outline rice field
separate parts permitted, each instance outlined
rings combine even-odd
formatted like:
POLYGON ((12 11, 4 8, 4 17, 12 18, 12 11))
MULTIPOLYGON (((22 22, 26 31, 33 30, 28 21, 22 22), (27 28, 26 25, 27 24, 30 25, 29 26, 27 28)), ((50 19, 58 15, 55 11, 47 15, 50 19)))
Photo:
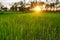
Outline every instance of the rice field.
POLYGON ((28 13, 29 12, 25 13, 27 12, 2 12, 3 14, 0 13, 0 40, 60 40, 60 12, 42 12, 36 13, 32 12, 28 13))

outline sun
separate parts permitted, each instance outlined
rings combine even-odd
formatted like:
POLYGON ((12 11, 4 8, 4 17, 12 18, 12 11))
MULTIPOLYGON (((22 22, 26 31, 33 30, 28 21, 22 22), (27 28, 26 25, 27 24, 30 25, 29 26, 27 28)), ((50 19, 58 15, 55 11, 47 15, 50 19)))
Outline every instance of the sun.
POLYGON ((33 9, 38 12, 42 10, 41 9, 40 6, 37 6, 33 9))

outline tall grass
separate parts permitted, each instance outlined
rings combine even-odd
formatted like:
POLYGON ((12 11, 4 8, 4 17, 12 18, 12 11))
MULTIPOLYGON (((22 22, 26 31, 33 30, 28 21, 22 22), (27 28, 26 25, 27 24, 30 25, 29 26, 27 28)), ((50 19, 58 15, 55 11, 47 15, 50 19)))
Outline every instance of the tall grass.
POLYGON ((19 13, 18 12, 15 12, 16 14, 14 14, 14 12, 11 12, 9 13, 9 12, 5 12, 5 14, 2 15, 0 15, 0 40, 60 40, 60 14, 58 14, 59 12, 57 12, 55 14, 50 12, 45 12, 45 13, 42 13, 43 15, 41 15, 41 13, 39 14, 40 16, 32 15, 32 13, 25 13, 24 15, 23 12, 19 12, 19 13), (7 14, 8 13, 8 14, 7 14), (18 14, 17 14, 18 13, 18 14), (21 13, 22 13, 22 14, 21 13), (5 14, 6 14, 6 15, 5 14))

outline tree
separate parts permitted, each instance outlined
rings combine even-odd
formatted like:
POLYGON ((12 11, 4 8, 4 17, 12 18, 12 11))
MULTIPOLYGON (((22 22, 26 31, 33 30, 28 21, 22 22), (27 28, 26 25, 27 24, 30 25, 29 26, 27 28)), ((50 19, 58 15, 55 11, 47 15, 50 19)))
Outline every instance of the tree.
POLYGON ((32 3, 31 1, 31 8, 32 8, 34 4, 34 0, 32 3))
POLYGON ((14 11, 14 6, 12 5, 13 6, 9 9, 12 11, 14 11))
POLYGON ((1 2, 0 4, 0 11, 1 9, 1 2))
POLYGON ((5 13, 2 12, 2 8, 3 6, 1 2, 0 3, 0 12, 1 10, 0 15, 5 13))
POLYGON ((59 2, 59 0, 56 0, 56 4, 60 3, 59 2))
POLYGON ((19 4, 15 3, 14 4, 14 10, 17 11, 17 5, 19 4))
POLYGON ((0 10, 1 10, 3 6, 1 2, 0 3, 0 10))
POLYGON ((18 3, 16 3, 18 2, 14 3, 10 9, 12 11, 17 11, 17 7, 18 3))
MULTIPOLYGON (((20 6, 20 11, 23 11, 25 7, 25 3, 24 5, 23 1, 20 2, 21 8, 20 6)), ((24 0, 24 1, 25 1, 26 0, 24 0)))
POLYGON ((13 11, 18 11, 17 9, 19 8, 19 11, 22 11, 23 11, 25 6, 23 2, 24 1, 19 1, 21 2, 15 2, 10 9, 13 11), (19 7, 16 6, 20 5, 20 7, 19 7))
POLYGON ((25 0, 22 1, 24 1, 23 5, 24 3, 24 7, 26 3, 25 0))

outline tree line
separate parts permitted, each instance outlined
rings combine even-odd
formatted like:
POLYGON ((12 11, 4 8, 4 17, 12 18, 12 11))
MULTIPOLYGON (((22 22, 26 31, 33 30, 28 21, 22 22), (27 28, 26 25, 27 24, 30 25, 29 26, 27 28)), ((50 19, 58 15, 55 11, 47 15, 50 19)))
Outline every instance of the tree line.
MULTIPOLYGON (((45 4, 46 7, 46 8, 51 7, 51 8, 54 7, 56 7, 54 6, 58 4, 57 0, 56 3, 44 4, 46 3, 42 2, 32 1, 30 1, 30 4, 26 3, 26 1, 24 0, 22 1, 13 3, 13 6, 12 4, 9 11, 27 11, 31 8, 32 8, 37 5, 39 4, 39 5, 43 4, 41 5, 45 4), (31 6, 28 6, 29 5, 31 6), (29 7, 26 7, 27 6, 29 7)), ((8 8, 7 7, 3 8, 5 6, 0 3, 0 11, 1 9, 7 11, 8 8)), ((46 1, 47 1, 48 0, 46 0, 46 1)))

